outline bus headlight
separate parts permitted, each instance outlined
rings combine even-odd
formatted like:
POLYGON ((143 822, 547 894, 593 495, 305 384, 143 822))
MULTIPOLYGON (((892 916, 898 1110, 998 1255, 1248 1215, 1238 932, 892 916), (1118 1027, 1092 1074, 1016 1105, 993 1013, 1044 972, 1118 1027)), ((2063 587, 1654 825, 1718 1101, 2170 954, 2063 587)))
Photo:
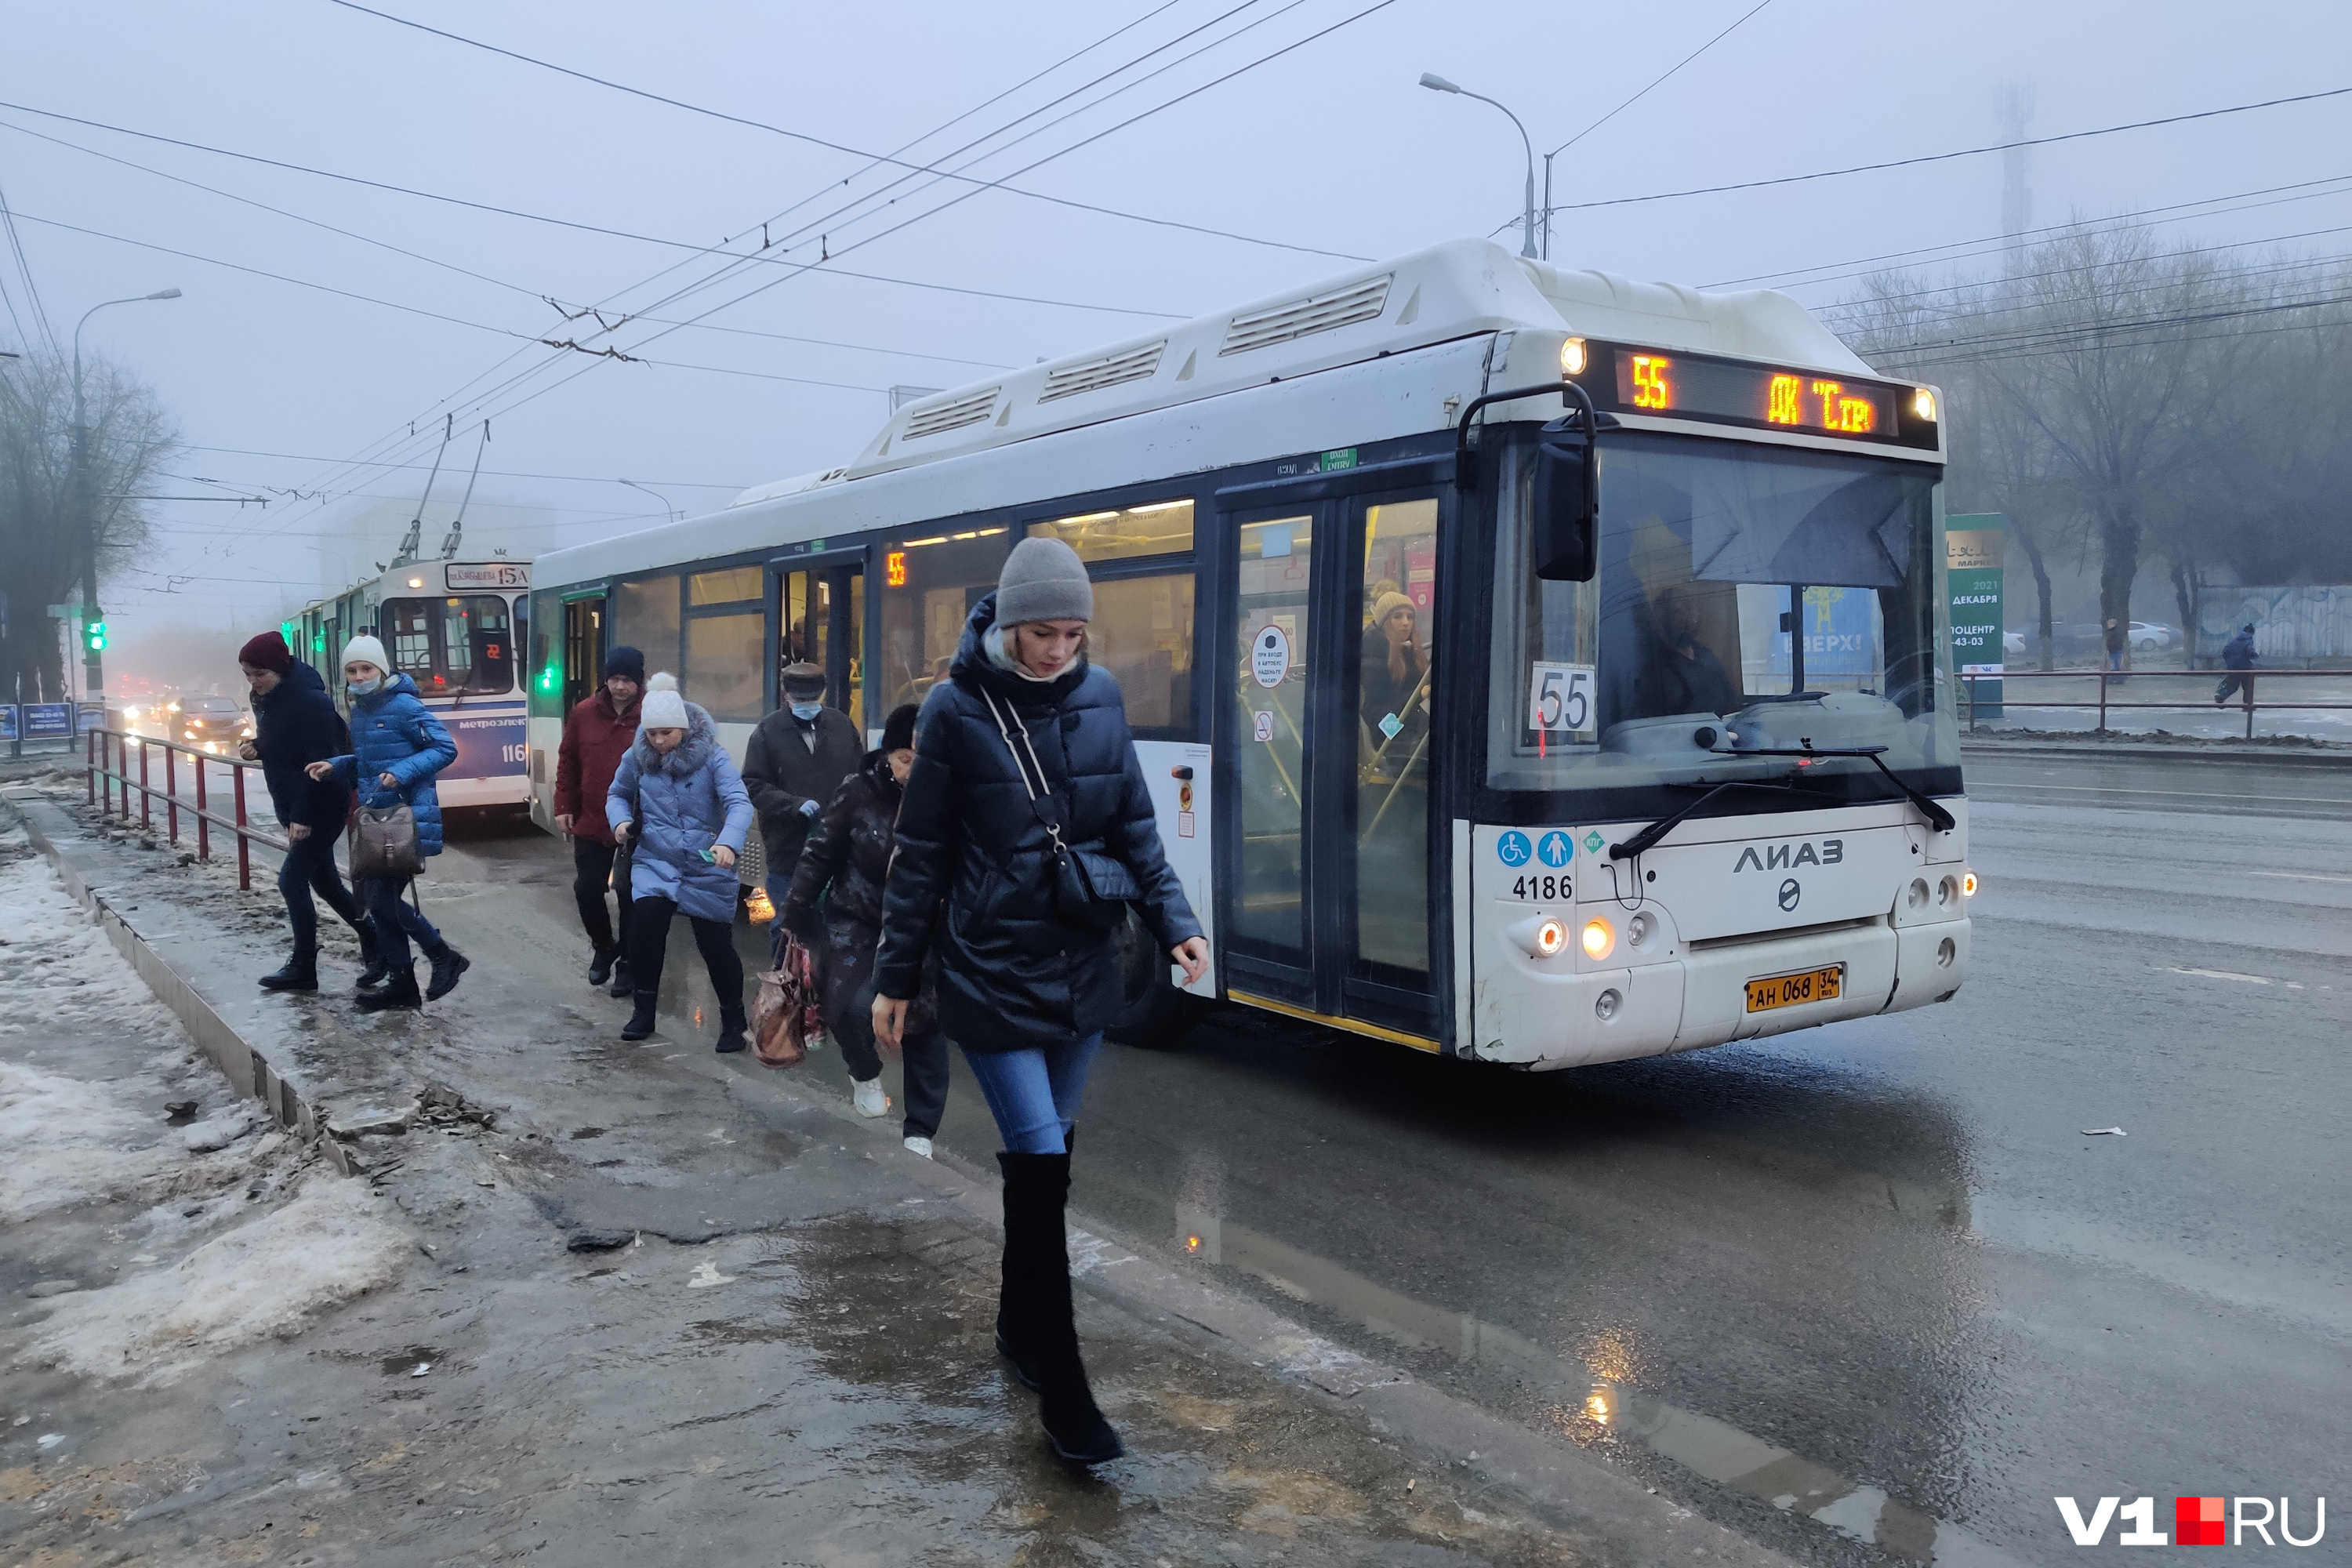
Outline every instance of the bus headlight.
POLYGON ((1589 357, 1587 341, 1580 337, 1570 337, 1563 341, 1560 350, 1559 362, 1563 375, 1569 377, 1580 376, 1587 367, 1589 357))
POLYGON ((1587 922, 1582 928, 1580 942, 1583 951, 1589 958, 1598 961, 1607 958, 1613 950, 1616 939, 1614 929, 1606 919, 1595 918, 1587 922))
POLYGON ((1935 395, 1931 390, 1923 387, 1914 390, 1913 408, 1916 417, 1924 422, 1934 422, 1937 417, 1937 405, 1935 395))
POLYGON ((1568 939, 1568 931, 1564 922, 1556 917, 1542 916, 1515 923, 1505 934, 1533 957, 1544 959, 1555 956, 1564 949, 1568 939))

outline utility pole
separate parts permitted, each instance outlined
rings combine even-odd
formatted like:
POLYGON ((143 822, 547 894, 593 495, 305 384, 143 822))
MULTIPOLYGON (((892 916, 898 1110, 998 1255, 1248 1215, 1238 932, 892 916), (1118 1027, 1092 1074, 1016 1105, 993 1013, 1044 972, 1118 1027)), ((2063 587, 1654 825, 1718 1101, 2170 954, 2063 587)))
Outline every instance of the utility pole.
POLYGON ((98 526, 89 457, 89 436, 79 342, 82 328, 97 310, 124 303, 173 300, 183 296, 175 286, 146 295, 100 302, 83 314, 73 334, 73 421, 70 444, 70 464, 75 509, 81 533, 82 615, 86 698, 103 702, 103 654, 107 642, 105 626, 98 602, 96 569, 98 526))

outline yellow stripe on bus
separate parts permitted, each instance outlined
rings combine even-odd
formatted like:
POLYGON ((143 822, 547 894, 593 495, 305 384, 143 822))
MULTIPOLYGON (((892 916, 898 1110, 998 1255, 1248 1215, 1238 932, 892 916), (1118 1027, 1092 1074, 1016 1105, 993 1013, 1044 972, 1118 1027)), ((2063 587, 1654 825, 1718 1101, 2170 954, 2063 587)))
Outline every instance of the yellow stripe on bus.
POLYGON ((1356 1020, 1328 1016, 1292 1005, 1229 988, 1227 994, 1229 1000, 1349 1032, 1402 1045, 1433 1054, 1442 1054, 1443 1047, 1436 1040, 1356 1020))

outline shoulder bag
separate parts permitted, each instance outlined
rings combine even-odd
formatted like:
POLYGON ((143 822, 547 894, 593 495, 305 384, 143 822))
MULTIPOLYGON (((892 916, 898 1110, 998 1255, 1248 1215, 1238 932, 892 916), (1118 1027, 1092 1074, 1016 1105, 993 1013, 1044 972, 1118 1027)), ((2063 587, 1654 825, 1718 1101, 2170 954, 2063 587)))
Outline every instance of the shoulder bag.
POLYGON ((995 697, 983 687, 981 692, 988 703, 1030 798, 1034 812, 1049 835, 1052 849, 1049 894, 1051 905, 1063 924, 1086 929, 1110 931, 1125 923, 1129 905, 1140 900, 1141 890, 1130 869, 1099 844, 1071 846, 1064 841, 1060 803, 1055 798, 1024 723, 1020 725, 1021 746, 1015 748, 1013 730, 995 697), (1028 765, 1024 765, 1022 752, 1026 750, 1028 765), (1031 784, 1031 768, 1034 769, 1036 783, 1031 784))

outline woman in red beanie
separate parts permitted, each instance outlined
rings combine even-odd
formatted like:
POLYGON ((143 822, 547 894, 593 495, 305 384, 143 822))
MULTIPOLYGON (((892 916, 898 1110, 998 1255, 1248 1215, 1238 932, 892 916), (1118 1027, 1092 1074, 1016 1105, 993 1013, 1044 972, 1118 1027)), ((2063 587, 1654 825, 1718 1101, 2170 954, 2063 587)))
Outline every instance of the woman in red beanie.
POLYGON ((314 992, 317 988, 317 917, 312 890, 359 934, 363 963, 373 970, 376 951, 374 929, 338 872, 333 851, 347 817, 350 793, 334 777, 315 781, 305 773, 306 764, 340 756, 349 748, 345 726, 316 670, 293 658, 279 633, 267 632, 249 639, 237 657, 252 691, 257 735, 242 749, 247 760, 260 760, 274 809, 286 829, 289 848, 279 872, 278 887, 287 905, 295 949, 287 964, 259 981, 266 990, 314 992))

